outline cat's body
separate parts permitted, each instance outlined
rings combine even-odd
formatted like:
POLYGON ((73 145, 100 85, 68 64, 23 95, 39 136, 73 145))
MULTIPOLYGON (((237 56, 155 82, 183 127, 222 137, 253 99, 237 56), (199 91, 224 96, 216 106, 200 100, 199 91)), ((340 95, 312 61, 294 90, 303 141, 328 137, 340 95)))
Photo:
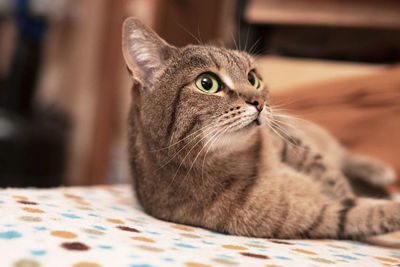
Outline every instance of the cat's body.
POLYGON ((225 233, 261 237, 288 238, 308 237, 315 238, 358 238, 400 229, 400 204, 387 200, 360 198, 354 194, 347 178, 356 178, 379 187, 395 180, 394 172, 380 161, 351 154, 326 132, 314 124, 273 112, 268 101, 268 90, 258 77, 253 59, 243 52, 208 46, 190 46, 179 48, 169 46, 153 32, 132 17, 124 22, 123 44, 124 56, 134 81, 132 92, 133 98, 129 122, 130 157, 135 186, 139 201, 147 212, 160 219, 199 226, 225 233))

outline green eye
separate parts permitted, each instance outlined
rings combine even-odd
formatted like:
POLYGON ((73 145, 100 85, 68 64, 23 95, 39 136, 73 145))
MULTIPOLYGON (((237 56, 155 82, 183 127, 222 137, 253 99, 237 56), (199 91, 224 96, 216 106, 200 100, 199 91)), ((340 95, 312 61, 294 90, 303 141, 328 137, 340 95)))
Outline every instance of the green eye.
POLYGON ((248 79, 251 85, 257 89, 260 87, 260 81, 256 75, 254 71, 250 71, 248 74, 248 79))
POLYGON ((215 74, 209 73, 203 73, 196 78, 195 83, 197 87, 197 88, 204 92, 211 93, 216 93, 220 88, 220 84, 215 74))

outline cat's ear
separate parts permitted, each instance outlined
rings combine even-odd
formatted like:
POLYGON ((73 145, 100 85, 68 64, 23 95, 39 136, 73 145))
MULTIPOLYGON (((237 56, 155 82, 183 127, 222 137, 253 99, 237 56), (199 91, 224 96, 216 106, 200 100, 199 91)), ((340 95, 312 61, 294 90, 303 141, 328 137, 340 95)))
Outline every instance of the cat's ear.
POLYGON ((138 82, 147 87, 152 87, 154 77, 157 71, 162 68, 164 62, 170 58, 176 50, 176 48, 168 44, 151 29, 143 24, 140 20, 130 17, 125 20, 123 24, 122 35, 122 43, 123 55, 127 66, 134 79, 138 82))

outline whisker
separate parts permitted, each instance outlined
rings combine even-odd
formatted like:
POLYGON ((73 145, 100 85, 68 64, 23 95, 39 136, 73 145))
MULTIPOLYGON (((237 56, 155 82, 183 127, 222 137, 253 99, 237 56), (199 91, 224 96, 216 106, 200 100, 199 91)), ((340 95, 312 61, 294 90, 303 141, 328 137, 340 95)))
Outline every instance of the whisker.
POLYGON ((250 33, 249 27, 247 27, 246 37, 244 51, 247 51, 248 40, 249 36, 249 31, 250 33))
POLYGON ((235 46, 235 50, 238 50, 238 46, 236 40, 236 39, 233 33, 231 31, 231 35, 235 46))
MULTIPOLYGON (((174 131, 171 136, 169 143, 167 147, 156 150, 154 151, 159 151, 170 147, 171 145, 171 143, 176 134, 176 132, 174 131)), ((218 116, 214 116, 210 118, 211 120, 217 118, 218 118, 218 116)), ((195 133, 190 134, 189 136, 193 134, 195 133)), ((205 127, 208 125, 203 126, 205 127)), ((200 128, 199 130, 201 130, 200 128)))
POLYGON ((256 49, 257 44, 260 42, 262 38, 260 36, 253 44, 250 48, 248 53, 253 54, 253 52, 256 52, 254 51, 256 50, 252 51, 254 50, 252 49, 256 49))
POLYGON ((203 44, 199 38, 197 37, 183 26, 182 24, 178 23, 177 24, 178 26, 188 34, 195 39, 198 44, 198 45, 202 45, 203 44))
POLYGON ((201 25, 197 24, 197 33, 201 42, 201 44, 204 44, 204 40, 203 42, 200 31, 200 26, 201 25))
POLYGON ((212 130, 204 136, 192 146, 192 147, 189 151, 184 157, 178 167, 175 173, 169 186, 174 182, 174 180, 178 173, 183 163, 191 152, 196 146, 198 144, 208 136, 208 135, 213 134, 217 131, 219 130, 217 129, 213 129, 215 130, 212 130))
POLYGON ((214 138, 220 134, 220 132, 216 132, 203 146, 197 154, 190 167, 184 178, 182 179, 181 184, 183 183, 193 167, 197 159, 203 150, 203 149, 207 147, 207 146, 213 139, 214 138))
POLYGON ((239 32, 238 36, 239 50, 240 51, 242 50, 241 45, 241 38, 242 40, 241 35, 241 20, 239 16, 238 19, 237 25, 239 26, 238 29, 239 27, 238 32, 239 32))
POLYGON ((269 119, 265 116, 267 115, 263 115, 263 118, 270 122, 269 123, 267 122, 268 125, 271 130, 276 134, 284 141, 296 147, 300 147, 299 148, 301 147, 293 141, 293 137, 282 128, 275 119, 271 120, 267 120, 269 119))
POLYGON ((297 128, 289 123, 289 122, 282 121, 275 118, 273 118, 273 123, 274 121, 277 125, 281 125, 289 127, 294 130, 297 130, 297 128))
POLYGON ((217 142, 220 137, 227 132, 228 128, 227 126, 222 132, 221 130, 221 134, 217 136, 209 146, 203 158, 202 167, 202 180, 204 176, 204 168, 205 160, 209 151, 213 144, 217 142))
POLYGON ((297 111, 299 110, 295 110, 284 108, 282 108, 278 105, 271 105, 270 107, 272 111, 276 114, 280 114, 290 116, 301 116, 303 114, 311 114, 309 113, 302 113, 297 111))
MULTIPOLYGON (((278 136, 284 141, 288 143, 291 143, 291 141, 285 137, 278 131, 273 127, 269 126, 270 129, 278 136)), ((275 126, 274 124, 273 126, 275 126)))
POLYGON ((279 111, 284 111, 284 113, 289 113, 298 116, 314 114, 318 111, 314 110, 303 110, 305 109, 300 110, 295 108, 293 108, 292 104, 295 104, 300 102, 300 100, 286 101, 283 100, 282 103, 275 103, 270 105, 274 110, 279 111), (282 107, 285 107, 285 109, 280 108, 282 107))
MULTIPOLYGON (((274 120, 270 122, 273 127, 270 127, 272 131, 276 134, 285 142, 290 145, 294 148, 296 148, 296 149, 292 151, 298 156, 300 156, 300 150, 304 151, 308 150, 306 148, 298 144, 292 136, 283 128, 279 125, 279 121, 274 120)), ((291 125, 283 125, 285 126, 292 127, 294 130, 295 128, 291 125)))
POLYGON ((287 118, 288 119, 296 120, 310 124, 311 122, 307 120, 297 117, 284 114, 274 114, 275 117, 287 118))
MULTIPOLYGON (((238 125, 239 122, 229 125, 227 125, 223 131, 217 132, 206 142, 197 154, 192 163, 188 171, 183 179, 182 178, 181 185, 190 172, 194 165, 201 153, 207 146, 207 145, 211 143, 213 139, 221 135, 226 132, 230 129, 233 128, 238 125)), ((249 117, 251 116, 246 116, 242 119, 249 117)), ((191 152, 189 150, 189 152, 185 157, 191 152)))
POLYGON ((204 130, 215 126, 218 122, 213 122, 215 123, 208 124, 199 129, 183 138, 179 140, 172 144, 170 144, 166 147, 165 147, 158 149, 152 150, 149 152, 156 152, 171 148, 172 147, 189 138, 193 135, 197 133, 197 135, 193 138, 195 138, 201 134, 199 132, 204 130))
MULTIPOLYGON (((198 135, 194 138, 191 140, 180 149, 168 160, 160 167, 155 171, 157 171, 162 168, 163 168, 175 158, 181 151, 195 140, 196 140, 197 137, 201 135, 200 133, 199 135, 198 135)), ((207 136, 211 131, 212 133, 213 129, 206 129, 210 131, 204 136, 207 136)), ((195 146, 197 144, 196 142, 195 146)), ((201 138, 200 141, 202 140, 201 138)), ((212 128, 211 126, 210 128, 212 128)))

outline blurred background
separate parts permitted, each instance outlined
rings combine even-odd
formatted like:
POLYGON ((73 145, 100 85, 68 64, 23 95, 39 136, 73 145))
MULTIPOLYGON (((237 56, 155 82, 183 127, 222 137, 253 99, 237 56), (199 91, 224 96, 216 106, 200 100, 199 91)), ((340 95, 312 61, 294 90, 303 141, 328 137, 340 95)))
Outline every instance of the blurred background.
POLYGON ((400 60, 400 1, 394 0, 134 0, 0 0, 0 187, 13 186, 31 186, 46 187, 62 185, 83 185, 126 182, 130 180, 127 160, 126 127, 126 116, 130 100, 130 82, 121 53, 121 23, 128 16, 136 16, 154 29, 171 44, 181 46, 192 43, 211 43, 248 51, 257 56, 260 71, 270 89, 274 103, 288 112, 321 124, 328 129, 353 151, 376 156, 392 164, 400 175, 400 69, 397 64, 400 60))

